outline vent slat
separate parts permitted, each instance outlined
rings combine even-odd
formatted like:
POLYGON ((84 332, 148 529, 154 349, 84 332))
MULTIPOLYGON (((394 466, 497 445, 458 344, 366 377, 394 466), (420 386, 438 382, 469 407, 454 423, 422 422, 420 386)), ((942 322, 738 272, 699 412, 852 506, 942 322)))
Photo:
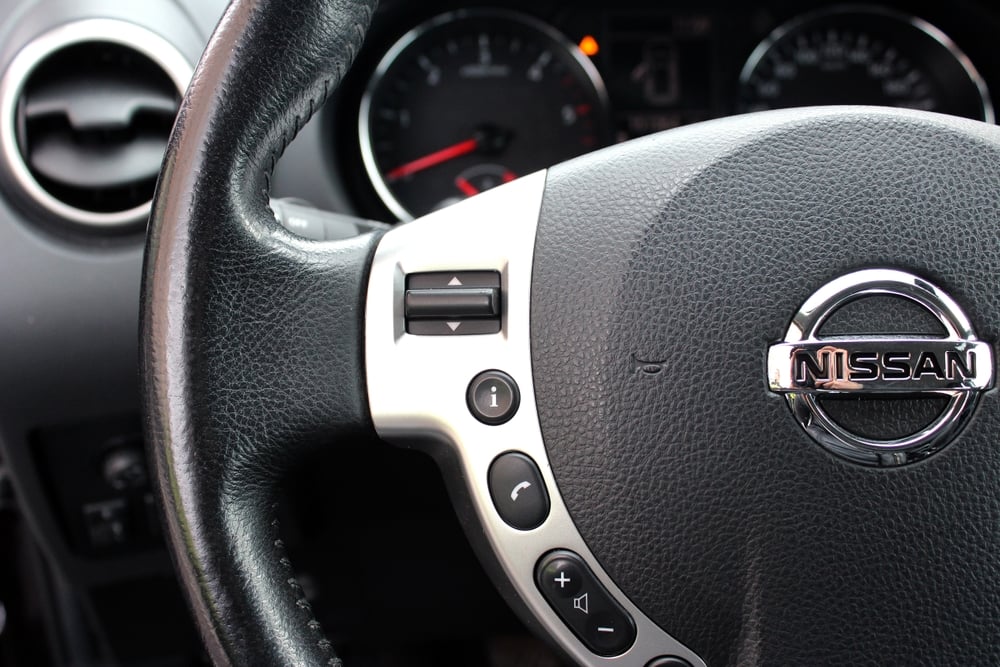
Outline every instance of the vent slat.
POLYGON ((176 115, 179 99, 174 91, 131 77, 122 76, 127 73, 104 72, 102 76, 54 81, 37 87, 25 101, 24 114, 28 123, 47 116, 59 116, 65 118, 74 131, 113 130, 127 129, 139 114, 162 114, 172 117, 176 115))
POLYGON ((161 136, 144 136, 125 143, 103 143, 84 145, 77 142, 67 133, 50 133, 34 143, 28 162, 34 172, 65 187, 84 189, 112 189, 156 178, 166 146, 166 138, 161 136))

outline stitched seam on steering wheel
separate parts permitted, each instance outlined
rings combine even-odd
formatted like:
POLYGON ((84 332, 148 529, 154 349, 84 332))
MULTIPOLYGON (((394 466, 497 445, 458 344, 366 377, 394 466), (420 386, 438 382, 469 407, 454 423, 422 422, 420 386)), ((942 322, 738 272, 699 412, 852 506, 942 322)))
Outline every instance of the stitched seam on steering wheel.
MULTIPOLYGON (((282 129, 280 144, 271 149, 264 173, 264 188, 261 194, 266 208, 274 215, 269 203, 273 174, 278 160, 292 140, 298 135, 302 128, 328 99, 330 94, 343 79, 349 63, 353 62, 359 46, 363 40, 372 17, 373 9, 372 5, 364 5, 362 9, 365 15, 364 24, 354 23, 355 41, 349 41, 345 46, 347 53, 346 61, 336 62, 334 75, 322 79, 322 91, 308 99, 308 112, 304 115, 296 112, 294 124, 290 133, 287 127, 282 129)), ((272 525, 274 532, 273 544, 279 563, 289 575, 285 582, 295 597, 295 605, 306 613, 306 630, 317 638, 316 645, 323 654, 330 656, 327 661, 328 667, 343 667, 343 663, 333 652, 332 645, 323 632, 321 625, 316 618, 300 584, 295 576, 290 559, 286 556, 283 542, 278 533, 280 523, 275 513, 272 525)), ((271 508, 276 511, 277 503, 271 508)))
MULTIPOLYGON (((283 154, 291 142, 299 133, 304 125, 315 113, 317 101, 321 106, 328 97, 330 90, 330 84, 335 80, 339 82, 343 77, 345 70, 342 63, 336 63, 336 75, 323 80, 323 90, 319 96, 308 99, 309 110, 307 115, 296 113, 292 131, 288 133, 288 128, 283 128, 281 132, 281 140, 277 146, 271 150, 264 174, 265 182, 262 194, 266 202, 269 200, 272 178, 277 162, 283 154)), ((354 54, 353 45, 348 44, 349 53, 348 60, 353 60, 354 54)))
MULTIPOLYGON (((344 44, 347 51, 346 61, 336 62, 334 75, 322 79, 322 91, 308 99, 308 110, 306 114, 296 113, 291 133, 287 127, 281 129, 281 142, 271 150, 264 172, 264 188, 262 194, 264 205, 274 215, 269 203, 273 175, 276 164, 291 142, 316 112, 328 99, 331 93, 343 79, 349 65, 353 61, 370 24, 374 9, 372 5, 365 4, 362 8, 364 15, 364 24, 355 22, 354 27, 355 39, 344 44)), ((296 577, 290 559, 286 556, 283 542, 280 538, 279 531, 280 522, 277 516, 277 502, 271 507, 275 513, 272 525, 274 531, 273 544, 279 563, 289 575, 285 582, 295 597, 295 605, 306 613, 306 630, 318 637, 316 645, 322 653, 329 656, 327 663, 328 667, 343 667, 343 663, 333 652, 332 644, 326 637, 299 582, 296 577)))
MULTIPOLYGON (((326 637, 322 630, 322 626, 315 617, 311 604, 306 597, 303 589, 294 573, 291 560, 287 557, 283 541, 280 537, 280 521, 277 517, 278 503, 273 503, 272 510, 275 514, 271 524, 274 533, 272 542, 279 564, 290 576, 286 579, 286 583, 292 590, 293 594, 296 598, 296 606, 307 614, 306 624, 307 630, 317 637, 316 646, 325 654, 330 655, 333 648, 331 643, 326 637)), ((331 656, 327 663, 328 667, 343 667, 342 661, 337 656, 331 656)))
POLYGON ((277 163, 291 142, 299 133, 304 125, 314 116, 316 112, 327 100, 330 94, 342 81, 350 64, 354 61, 357 51, 363 41, 371 22, 374 9, 373 5, 366 4, 361 7, 364 13, 364 24, 358 22, 354 23, 355 40, 346 42, 347 55, 346 60, 337 62, 335 66, 335 75, 325 78, 322 82, 323 91, 318 95, 308 99, 309 106, 308 113, 304 116, 296 112, 293 132, 289 136, 285 128, 281 129, 281 143, 270 151, 268 163, 264 171, 264 184, 262 195, 266 206, 273 215, 269 202, 273 173, 277 163))

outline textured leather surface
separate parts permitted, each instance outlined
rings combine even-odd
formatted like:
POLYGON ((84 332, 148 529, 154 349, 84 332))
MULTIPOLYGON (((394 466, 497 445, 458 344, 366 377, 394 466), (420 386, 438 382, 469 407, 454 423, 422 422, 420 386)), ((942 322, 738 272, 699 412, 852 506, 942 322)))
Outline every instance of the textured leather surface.
POLYGON ((292 237, 277 226, 268 207, 268 178, 281 151, 339 82, 359 46, 373 11, 374 0, 239 0, 229 7, 197 69, 169 147, 151 221, 143 285, 142 360, 148 438, 177 568, 211 657, 217 665, 295 665, 340 664, 311 613, 281 548, 274 511, 276 490, 286 470, 312 448, 371 433, 362 370, 362 334, 364 291, 376 235, 335 243, 316 243, 292 237))
POLYGON ((995 392, 985 395, 974 418, 951 446, 923 463, 894 470, 863 469, 829 455, 803 433, 782 398, 766 391, 765 347, 783 336, 793 313, 812 292, 834 277, 861 267, 895 266, 927 277, 954 296, 971 317, 981 339, 995 341, 1000 329, 1000 128, 910 112, 827 109, 747 116, 674 131, 576 160, 551 170, 536 245, 532 307, 534 381, 543 435, 560 490, 585 539, 612 578, 656 622, 705 658, 710 667, 729 665, 1000 665, 1000 417, 995 392), (651 376, 638 371, 642 361, 662 363, 664 371, 651 376))

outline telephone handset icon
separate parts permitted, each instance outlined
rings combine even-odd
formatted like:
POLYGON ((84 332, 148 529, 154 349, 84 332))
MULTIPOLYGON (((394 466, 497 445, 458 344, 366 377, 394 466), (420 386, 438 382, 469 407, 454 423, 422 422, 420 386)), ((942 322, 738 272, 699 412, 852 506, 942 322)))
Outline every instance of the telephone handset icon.
POLYGON ((515 486, 511 492, 510 495, 512 501, 516 501, 518 499, 520 492, 532 486, 530 482, 524 481, 515 486))

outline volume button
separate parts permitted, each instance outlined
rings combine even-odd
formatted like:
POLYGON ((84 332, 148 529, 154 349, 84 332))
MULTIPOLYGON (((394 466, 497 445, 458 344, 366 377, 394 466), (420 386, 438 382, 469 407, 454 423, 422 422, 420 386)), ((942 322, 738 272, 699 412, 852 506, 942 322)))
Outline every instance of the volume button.
POLYGON ((558 550, 545 555, 536 566, 536 584, 549 604, 586 647, 595 654, 605 657, 621 655, 635 642, 636 628, 632 618, 595 577, 589 568, 577 554, 567 550, 558 550))

